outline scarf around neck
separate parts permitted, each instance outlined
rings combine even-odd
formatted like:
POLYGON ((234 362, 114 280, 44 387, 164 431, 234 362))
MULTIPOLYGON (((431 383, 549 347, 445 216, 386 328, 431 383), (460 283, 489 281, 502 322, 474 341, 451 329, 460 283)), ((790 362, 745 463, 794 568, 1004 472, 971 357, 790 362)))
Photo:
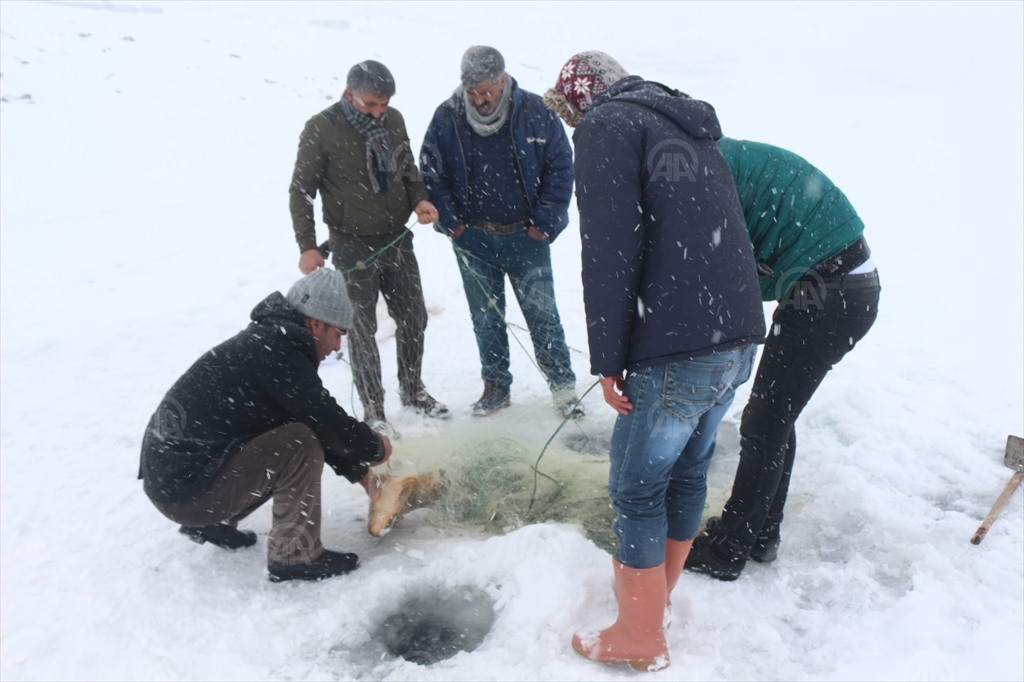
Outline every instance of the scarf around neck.
POLYGON ((498 132, 508 119, 510 109, 512 85, 510 76, 494 110, 490 115, 481 115, 469 100, 466 90, 461 86, 456 89, 456 94, 461 93, 466 113, 467 120, 474 132, 481 136, 486 137, 498 132))
POLYGON ((341 109, 346 119, 356 130, 366 138, 366 151, 367 167, 374 194, 379 194, 386 191, 390 188, 391 178, 394 172, 394 162, 389 138, 385 126, 387 113, 377 119, 369 115, 360 113, 344 95, 341 99, 341 109))

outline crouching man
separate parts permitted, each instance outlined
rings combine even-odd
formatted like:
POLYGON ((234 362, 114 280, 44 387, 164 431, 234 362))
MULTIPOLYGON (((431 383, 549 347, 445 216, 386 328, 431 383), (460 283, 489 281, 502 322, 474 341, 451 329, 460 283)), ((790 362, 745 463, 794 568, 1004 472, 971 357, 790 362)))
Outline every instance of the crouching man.
POLYGON ((316 580, 350 572, 358 566, 358 556, 324 549, 320 539, 321 507, 321 475, 324 463, 354 483, 364 479, 370 466, 387 461, 392 450, 388 439, 345 413, 323 385, 317 373, 318 364, 331 352, 340 350, 340 339, 351 326, 353 314, 341 273, 319 268, 293 285, 286 298, 276 291, 258 304, 251 314, 252 323, 243 331, 206 353, 173 385, 150 420, 143 439, 140 474, 147 496, 164 515, 182 526, 179 531, 198 543, 209 542, 229 550, 256 544, 255 533, 237 530, 236 523, 273 498, 273 523, 268 542, 268 568, 271 582, 295 579, 316 580))

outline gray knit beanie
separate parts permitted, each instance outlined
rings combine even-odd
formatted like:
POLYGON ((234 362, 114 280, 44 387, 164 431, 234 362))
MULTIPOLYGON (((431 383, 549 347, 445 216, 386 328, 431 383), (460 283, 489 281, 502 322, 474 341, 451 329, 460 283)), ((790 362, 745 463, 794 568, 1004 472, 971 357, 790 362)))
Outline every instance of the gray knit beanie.
POLYGON ((337 270, 326 268, 319 268, 299 280, 290 289, 286 297, 289 303, 305 316, 344 330, 351 329, 353 320, 353 308, 346 291, 344 276, 337 270))

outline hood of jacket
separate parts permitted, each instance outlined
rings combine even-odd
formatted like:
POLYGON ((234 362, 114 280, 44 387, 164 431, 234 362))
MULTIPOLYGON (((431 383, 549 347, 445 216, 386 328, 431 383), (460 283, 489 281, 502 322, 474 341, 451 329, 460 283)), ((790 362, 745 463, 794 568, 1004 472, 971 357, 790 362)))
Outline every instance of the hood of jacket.
POLYGON ((279 292, 275 291, 255 306, 250 315, 251 320, 256 323, 275 322, 290 322, 304 326, 306 317, 289 303, 285 297, 279 292))
POLYGON ((667 117, 694 139, 704 139, 717 140, 722 137, 721 128, 714 108, 708 103, 694 99, 679 91, 653 81, 646 81, 638 76, 629 76, 616 82, 606 91, 595 97, 588 113, 604 104, 612 102, 628 102, 649 108, 667 117))
POLYGON ((291 329, 286 332, 291 339, 299 339, 302 352, 309 356, 318 365, 316 342, 306 326, 306 316, 291 305, 281 293, 275 291, 254 307, 250 317, 253 323, 262 327, 271 326, 291 329))

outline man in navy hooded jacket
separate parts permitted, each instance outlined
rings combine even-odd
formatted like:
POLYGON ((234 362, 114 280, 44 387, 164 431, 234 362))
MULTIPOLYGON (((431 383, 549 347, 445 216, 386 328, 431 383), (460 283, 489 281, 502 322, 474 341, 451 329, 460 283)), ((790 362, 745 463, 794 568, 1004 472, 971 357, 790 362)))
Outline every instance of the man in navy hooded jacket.
POLYGON ((573 154, 563 127, 539 96, 520 89, 515 80, 506 74, 502 55, 494 48, 478 46, 467 49, 462 61, 461 86, 436 110, 420 153, 428 196, 439 212, 438 226, 452 238, 473 322, 482 369, 484 395, 473 405, 473 415, 486 416, 510 404, 509 344, 504 321, 504 277, 508 276, 528 326, 538 366, 543 370, 557 408, 567 417, 583 416, 574 391, 576 382, 555 301, 549 245, 567 225, 573 182, 573 154))
POLYGON ((626 662, 636 669, 653 670, 668 665, 668 652, 662 629, 665 609, 699 526, 706 495, 706 474, 718 425, 733 400, 735 389, 748 379, 765 327, 755 264, 732 174, 715 141, 722 135, 713 107, 659 84, 628 75, 616 61, 599 51, 575 55, 562 69, 555 89, 548 91, 544 100, 574 127, 576 186, 581 228, 583 280, 592 372, 600 376, 605 399, 618 413, 610 449, 609 494, 617 514, 613 527, 620 541, 613 563, 620 614, 615 624, 596 635, 580 633, 572 644, 580 654, 603 662, 626 662))

